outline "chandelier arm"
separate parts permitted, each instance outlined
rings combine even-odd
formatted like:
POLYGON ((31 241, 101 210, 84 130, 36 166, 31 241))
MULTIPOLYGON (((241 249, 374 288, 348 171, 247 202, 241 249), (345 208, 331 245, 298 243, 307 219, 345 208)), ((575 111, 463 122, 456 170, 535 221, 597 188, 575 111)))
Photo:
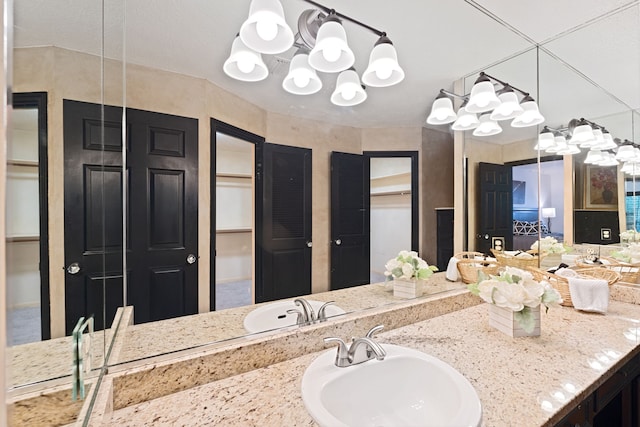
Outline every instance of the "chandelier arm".
POLYGON ((364 28, 367 29, 375 34, 380 37, 386 36, 386 33, 359 21, 346 15, 340 13, 331 8, 325 6, 312 0, 302 0, 322 10, 327 13, 332 13, 341 18, 347 20, 364 28))
POLYGON ((460 99, 468 102, 469 96, 468 94, 464 95, 460 95, 450 91, 443 89, 441 89, 440 92, 449 96, 460 99))
POLYGON ((530 95, 530 93, 522 90, 495 77, 486 73, 486 72, 482 71, 481 73, 480 71, 480 76, 485 76, 490 79, 500 84, 504 87, 508 87, 507 86, 523 95, 525 97, 530 95))

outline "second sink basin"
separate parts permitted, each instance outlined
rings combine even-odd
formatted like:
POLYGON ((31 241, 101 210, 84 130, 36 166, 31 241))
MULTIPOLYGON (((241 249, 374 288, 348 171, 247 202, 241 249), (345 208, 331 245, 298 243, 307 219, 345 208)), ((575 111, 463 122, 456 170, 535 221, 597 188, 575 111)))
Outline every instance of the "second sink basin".
MULTIPOLYGON (((287 301, 279 301, 263 305, 250 312, 244 319, 244 327, 248 332, 253 333, 276 329, 284 327, 296 325, 297 318, 296 314, 287 314, 287 310, 292 309, 296 309, 301 310, 301 307, 295 304, 293 300, 287 301)), ((339 307, 334 305, 328 305, 325 312, 327 317, 335 316, 346 312, 339 307)), ((307 300, 310 304, 317 315, 318 309, 326 302, 311 300, 307 300)))
POLYGON ((343 368, 334 366, 336 349, 326 352, 313 361, 305 371, 302 381, 302 397, 308 412, 320 426, 419 426, 423 427, 468 426, 476 427, 481 425, 482 413, 481 405, 476 391, 466 378, 451 366, 439 359, 416 350, 388 344, 381 344, 388 354, 383 361, 370 360, 361 364, 343 368))

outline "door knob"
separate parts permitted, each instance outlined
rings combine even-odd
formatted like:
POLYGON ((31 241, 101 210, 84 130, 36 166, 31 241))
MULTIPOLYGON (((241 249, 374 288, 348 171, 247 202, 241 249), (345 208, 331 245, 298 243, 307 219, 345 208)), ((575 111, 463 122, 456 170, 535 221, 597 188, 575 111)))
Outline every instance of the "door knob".
POLYGON ((193 264, 197 261, 197 257, 193 254, 189 254, 186 258, 187 265, 188 264, 193 264))
POLYGON ((72 262, 66 269, 66 270, 69 274, 74 275, 80 272, 81 268, 78 262, 72 262))
POLYGON ((339 246, 340 244, 341 246, 342 241, 341 243, 341 239, 336 239, 335 242, 335 244, 339 246))
POLYGON ((312 247, 312 243, 311 241, 307 241, 306 244, 306 246, 310 248, 312 247))

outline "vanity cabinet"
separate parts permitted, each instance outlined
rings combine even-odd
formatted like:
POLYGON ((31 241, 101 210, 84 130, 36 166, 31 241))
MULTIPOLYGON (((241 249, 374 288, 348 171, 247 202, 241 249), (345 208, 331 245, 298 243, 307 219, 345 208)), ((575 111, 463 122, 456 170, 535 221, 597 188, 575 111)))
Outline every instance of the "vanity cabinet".
POLYGON ((609 427, 613 426, 622 427, 637 427, 640 423, 640 354, 634 357, 615 373, 588 397, 579 403, 577 407, 555 426, 562 427, 609 427))

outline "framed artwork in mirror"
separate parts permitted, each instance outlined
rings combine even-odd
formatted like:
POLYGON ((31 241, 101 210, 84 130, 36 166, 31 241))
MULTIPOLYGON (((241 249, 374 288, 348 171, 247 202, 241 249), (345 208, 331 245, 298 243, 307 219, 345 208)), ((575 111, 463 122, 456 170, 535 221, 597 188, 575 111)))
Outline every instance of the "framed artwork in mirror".
POLYGON ((596 210, 614 210, 618 208, 617 183, 617 166, 606 166, 586 165, 584 186, 585 190, 585 208, 596 210))
POLYGON ((526 186, 526 181, 513 180, 513 204, 525 204, 526 186))

